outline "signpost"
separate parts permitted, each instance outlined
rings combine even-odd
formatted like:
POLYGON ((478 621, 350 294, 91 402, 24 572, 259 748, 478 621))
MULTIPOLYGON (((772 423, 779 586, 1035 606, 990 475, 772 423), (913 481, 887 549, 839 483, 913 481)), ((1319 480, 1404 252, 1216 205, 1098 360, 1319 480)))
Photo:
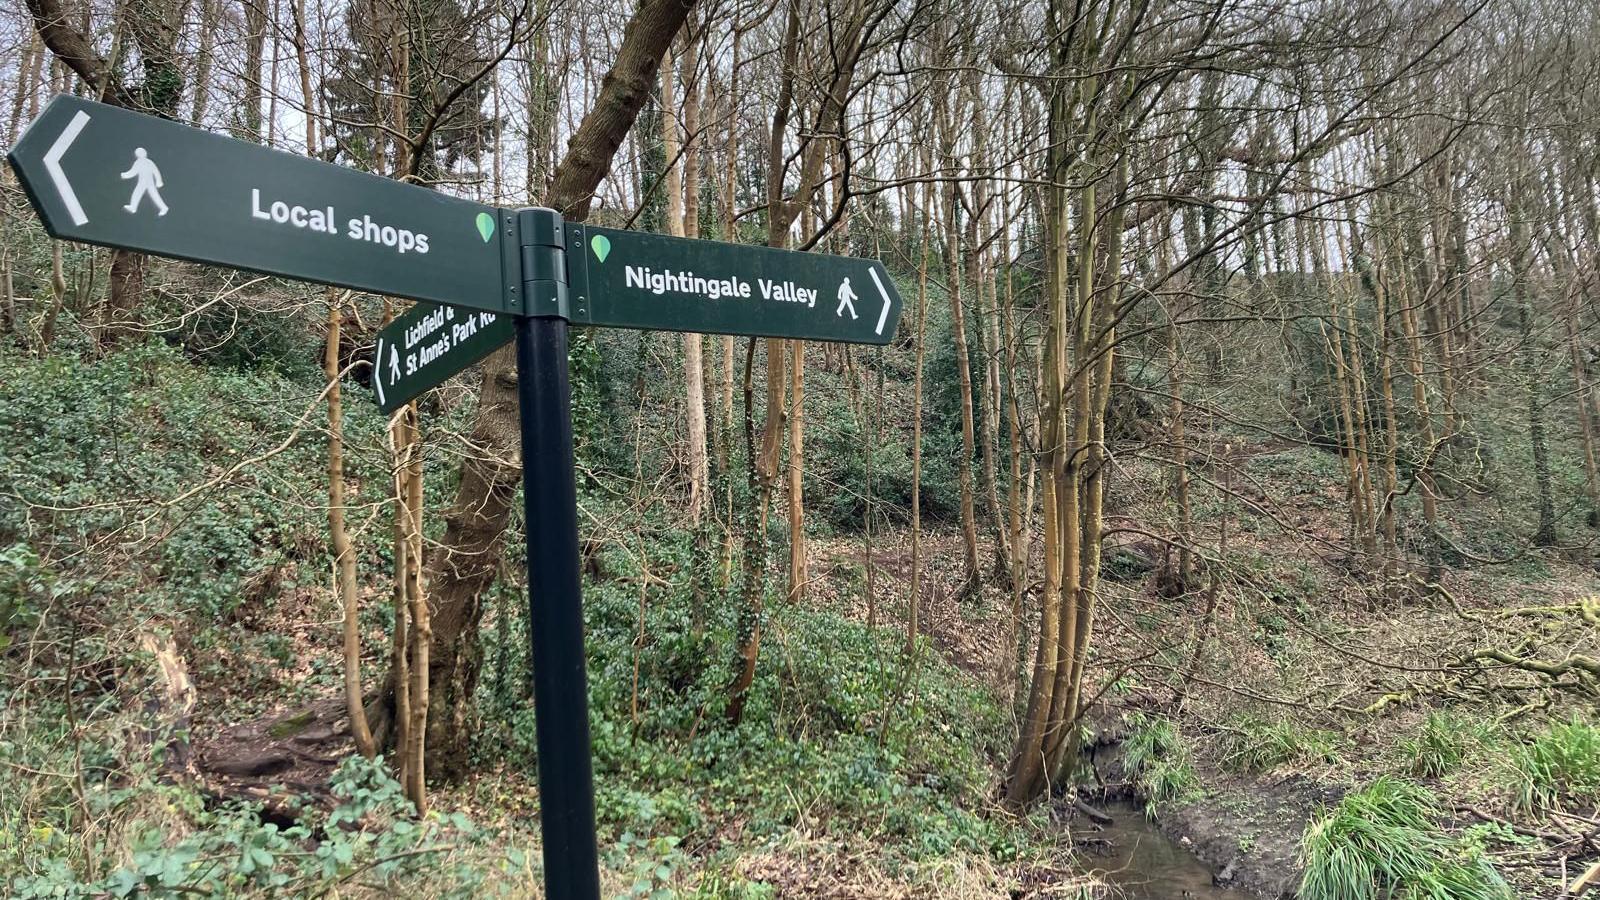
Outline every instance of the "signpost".
POLYGON ((552 209, 496 209, 75 97, 57 96, 8 157, 49 233, 58 237, 424 300, 381 332, 374 349, 372 381, 381 410, 392 411, 515 337, 529 584, 530 625, 546 895, 554 900, 597 900, 599 894, 579 566, 575 477, 567 359, 569 322, 605 326, 884 344, 893 338, 903 303, 882 265, 875 261, 668 237, 567 223, 552 209))

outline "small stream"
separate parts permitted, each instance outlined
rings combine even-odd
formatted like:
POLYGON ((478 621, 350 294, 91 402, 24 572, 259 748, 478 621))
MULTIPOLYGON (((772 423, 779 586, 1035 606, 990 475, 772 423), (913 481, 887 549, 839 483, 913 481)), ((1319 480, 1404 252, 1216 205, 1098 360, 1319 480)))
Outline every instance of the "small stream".
POLYGON ((1094 836, 1110 843, 1099 855, 1093 846, 1084 848, 1084 862, 1098 875, 1117 886, 1132 900, 1259 900, 1246 892, 1214 886, 1210 869, 1181 845, 1164 835, 1155 824, 1147 819, 1141 807, 1132 800, 1110 802, 1102 809, 1115 820, 1094 836))

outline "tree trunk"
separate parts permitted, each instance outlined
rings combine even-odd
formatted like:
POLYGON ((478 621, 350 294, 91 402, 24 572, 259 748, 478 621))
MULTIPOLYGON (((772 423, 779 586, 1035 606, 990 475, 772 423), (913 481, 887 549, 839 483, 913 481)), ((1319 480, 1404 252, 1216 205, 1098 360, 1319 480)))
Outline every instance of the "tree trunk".
MULTIPOLYGON (((719 337, 720 357, 720 385, 717 409, 717 431, 720 435, 718 465, 722 502, 722 514, 719 518, 720 542, 719 585, 724 588, 731 585, 736 542, 733 463, 733 429, 735 342, 732 335, 719 337)), ((724 139, 721 205, 722 240, 737 241, 736 198, 738 146, 736 109, 738 96, 743 32, 735 24, 731 54, 732 61, 723 117, 727 123, 724 139)))
POLYGON ((22 117, 27 105, 27 101, 35 95, 45 55, 37 32, 30 32, 22 57, 18 64, 18 78, 7 133, 9 145, 14 146, 20 137, 22 117))
MULTIPOLYGON (((122 83, 114 62, 100 56, 87 29, 73 26, 59 0, 26 0, 39 38, 55 57, 76 72, 103 102, 173 118, 182 95, 183 79, 176 48, 181 25, 179 4, 173 0, 132 0, 123 7, 117 23, 118 33, 130 33, 138 51, 142 82, 132 91, 122 83)), ((109 297, 101 317, 100 341, 103 346, 114 345, 139 333, 146 262, 142 255, 119 249, 111 252, 109 297)))
POLYGON ((1552 481, 1547 440, 1545 432, 1542 387, 1541 355, 1538 350, 1529 295, 1528 272, 1532 262, 1532 251, 1527 220, 1521 198, 1515 198, 1509 205, 1509 232, 1512 255, 1512 305, 1517 310, 1523 375, 1526 382, 1528 431, 1534 468, 1538 522, 1533 540, 1537 546, 1553 546, 1557 541, 1552 481))
POLYGON ((263 97, 262 70, 265 58, 265 46, 268 28, 266 0, 240 0, 245 33, 245 55, 243 71, 244 91, 240 100, 235 136, 259 144, 263 139, 263 122, 262 107, 263 97))
POLYGON ((805 599, 807 582, 806 543, 804 524, 804 491, 803 480, 804 460, 803 421, 805 341, 793 339, 790 343, 791 363, 789 371, 790 411, 788 422, 789 441, 788 482, 789 571, 789 587, 788 598, 792 603, 805 599))
MULTIPOLYGON (((729 687, 728 722, 736 726, 740 722, 749 689, 754 680, 759 653, 766 585, 767 524, 781 451, 786 346, 782 339, 766 339, 766 402, 759 449, 749 444, 750 418, 750 358, 746 362, 746 388, 747 476, 751 487, 751 518, 747 515, 744 573, 736 637, 735 677, 729 687)), ((781 82, 778 106, 771 125, 768 152, 768 246, 779 248, 787 246, 787 232, 791 219, 784 215, 783 184, 784 161, 783 136, 793 102, 795 57, 798 51, 798 11, 791 5, 783 41, 781 82)))
MULTIPOLYGON (((217 27, 217 0, 199 0, 198 17, 199 43, 195 59, 194 93, 191 121, 198 127, 205 127, 205 118, 208 113, 215 53, 215 43, 217 27)), ((303 16, 303 0, 300 4, 303 16)))
MULTIPOLYGON (((956 184, 948 180, 944 187, 943 220, 941 224, 945 231, 946 286, 950 307, 960 401, 962 448, 958 461, 958 475, 961 525, 963 540, 965 582, 960 593, 965 596, 976 590, 980 584, 974 491, 973 464, 976 448, 971 370, 962 294, 960 231, 956 223, 956 184)), ((941 165, 952 179, 958 171, 955 155, 955 126, 946 102, 940 102, 938 106, 943 145, 941 165)))
POLYGON ((359 752, 370 760, 376 753, 375 742, 366 719, 361 674, 361 650, 358 601, 359 595, 356 556, 345 525, 345 494, 343 460, 342 402, 340 382, 339 349, 344 293, 329 291, 330 301, 337 296, 338 301, 329 303, 328 330, 324 351, 324 374, 330 383, 328 394, 329 440, 328 460, 329 474, 329 534, 337 569, 336 590, 343 614, 343 661, 345 694, 353 739, 359 752))
MULTIPOLYGON (((478 639, 483 594, 495 576, 504 543, 502 539, 521 474, 514 352, 508 346, 486 358, 470 440, 482 453, 463 462, 453 503, 445 515, 445 532, 428 562, 433 634, 430 683, 432 712, 429 719, 429 769, 436 777, 455 778, 465 773, 473 735, 469 715, 481 661, 478 639)), ((568 153, 556 169, 542 205, 557 209, 568 221, 582 221, 588 216, 591 198, 649 94, 663 52, 680 29, 693 0, 643 0, 628 23, 613 66, 604 77, 599 96, 569 142, 568 153)))
POLYGON ((933 191, 930 183, 925 189, 921 221, 920 245, 921 249, 918 271, 916 350, 913 387, 913 420, 911 487, 911 570, 906 623, 906 656, 912 656, 920 629, 920 615, 922 603, 922 549, 921 504, 924 371, 925 367, 928 271, 932 237, 930 224, 933 205, 933 191))
MULTIPOLYGON (((1074 111, 1065 85, 1058 85, 1049 97, 1047 169, 1052 181, 1045 189, 1045 297, 1047 319, 1040 403, 1043 409, 1039 450, 1042 474, 1043 580, 1040 596, 1040 617, 1026 709, 1005 778, 1005 800, 1015 808, 1034 800, 1045 788, 1052 708, 1056 706, 1057 673, 1064 653, 1071 653, 1062 640, 1062 623, 1071 593, 1063 583, 1065 560, 1070 556, 1076 567, 1076 547, 1065 547, 1065 531, 1078 525, 1075 509, 1067 516, 1065 493, 1077 494, 1067 472, 1067 377, 1068 317, 1070 283, 1068 263, 1071 254, 1067 191, 1069 154, 1066 147, 1074 111)), ((1054 49, 1056 67, 1064 70, 1071 51, 1059 44, 1054 49)), ((1061 22, 1064 15, 1061 2, 1051 3, 1052 24, 1061 22)))
MULTIPOLYGON (((810 133, 801 134, 797 187, 787 198, 784 191, 787 156, 784 138, 794 112, 800 35, 800 8, 790 5, 780 51, 780 78, 767 151, 767 246, 781 249, 788 245, 790 227, 812 201, 831 150, 829 134, 843 133, 845 109, 856 67, 867 38, 868 10, 864 5, 853 8, 850 16, 829 33, 830 43, 826 49, 831 65, 810 133)), ((766 588, 766 528, 781 457, 786 341, 767 339, 766 406, 760 450, 748 463, 758 518, 748 530, 756 537, 758 559, 750 559, 751 548, 746 547, 745 581, 741 594, 734 677, 729 687, 728 722, 737 725, 742 715, 747 691, 754 678, 759 649, 763 598, 766 588)), ((796 492, 791 494, 791 504, 801 499, 796 492)), ((791 541, 804 536, 791 533, 791 541)), ((791 571, 791 589, 796 573, 791 571)))

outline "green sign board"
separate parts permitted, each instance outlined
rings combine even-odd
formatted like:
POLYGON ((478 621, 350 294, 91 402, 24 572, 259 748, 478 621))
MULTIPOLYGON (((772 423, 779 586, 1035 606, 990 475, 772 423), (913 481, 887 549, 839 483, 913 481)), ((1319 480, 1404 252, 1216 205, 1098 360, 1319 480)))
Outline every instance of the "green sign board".
POLYGON ((568 223, 565 227, 570 321, 595 325, 886 345, 893 338, 903 302, 882 264, 874 260, 673 237, 568 223))
POLYGON ((233 267, 384 294, 499 311, 507 310, 507 270, 517 262, 503 263, 503 248, 515 248, 508 215, 499 210, 423 188, 251 144, 148 115, 65 95, 56 97, 13 148, 8 157, 47 229, 56 237, 233 267))
POLYGON ((73 96, 61 95, 32 123, 8 157, 49 233, 58 237, 425 301, 382 332, 374 348, 373 388, 386 413, 482 358, 512 338, 512 315, 557 315, 578 324, 875 344, 887 344, 894 336, 903 303, 885 268, 877 261, 562 223, 551 211, 515 213, 73 96))
POLYGON ((515 332, 512 316, 445 305, 419 304, 405 314, 397 318, 379 334, 374 348, 372 382, 380 410, 386 414, 480 360, 509 341, 515 332))

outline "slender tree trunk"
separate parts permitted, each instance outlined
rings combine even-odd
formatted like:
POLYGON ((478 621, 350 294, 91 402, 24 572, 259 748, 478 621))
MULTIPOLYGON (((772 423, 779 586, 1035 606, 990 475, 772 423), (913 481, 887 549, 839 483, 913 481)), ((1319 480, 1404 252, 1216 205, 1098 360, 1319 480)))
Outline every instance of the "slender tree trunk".
POLYGON ((405 521, 407 550, 405 577, 407 598, 409 605, 410 720, 407 727, 406 777, 402 782, 420 817, 429 809, 426 791, 426 752, 430 698, 429 662, 432 639, 430 613, 422 571, 423 541, 423 478, 422 451, 416 403, 408 405, 403 421, 406 437, 407 454, 405 462, 405 502, 400 512, 405 521))
POLYGON ((1547 440, 1545 432, 1541 361, 1534 330, 1528 274, 1531 263, 1532 251, 1524 205, 1518 197, 1509 206, 1509 232, 1512 255, 1512 305, 1517 310, 1523 374, 1527 387, 1527 407, 1528 431, 1533 459, 1538 521, 1533 543, 1539 546, 1553 546, 1557 541, 1552 481, 1547 440))
POLYGON ((330 383, 328 394, 329 436, 328 464, 329 468, 329 532, 337 570, 336 587, 343 613, 344 685, 352 735, 358 751, 370 760, 376 753, 376 745, 366 718, 361 677, 361 650, 358 599, 359 591, 355 553, 345 526, 345 496, 343 462, 342 406, 338 352, 343 311, 343 295, 330 292, 330 297, 339 296, 339 301, 329 303, 328 330, 324 353, 324 374, 330 383))
MULTIPOLYGON (((1119 297, 1121 284, 1123 225, 1127 205, 1116 202, 1105 217, 1106 250, 1103 265, 1107 283, 1095 289, 1104 295, 1093 302, 1092 326, 1096 334, 1088 345, 1093 356, 1089 359, 1085 378, 1092 377, 1088 438, 1085 444, 1084 496, 1078 602, 1078 633, 1074 644, 1066 713, 1068 730, 1058 778, 1064 782, 1072 780, 1080 747, 1083 686, 1096 613, 1101 566, 1105 478, 1108 455, 1104 425, 1113 387, 1119 297)), ((1126 193, 1128 157, 1122 156, 1114 185, 1119 196, 1126 193)))
POLYGON ((242 72, 244 91, 240 101, 236 137, 260 144, 263 139, 262 105, 264 96, 262 80, 268 24, 267 17, 267 0, 238 0, 242 10, 245 33, 244 67, 242 72))
POLYGON ((1384 418, 1383 479, 1381 488, 1384 498, 1379 519, 1384 541, 1382 575, 1386 582, 1393 581, 1399 561, 1397 498, 1398 494, 1398 423, 1393 383, 1393 348, 1391 319, 1386 272, 1379 265, 1372 273, 1376 310, 1374 327, 1378 329, 1379 382, 1384 418))
POLYGON ((789 370, 790 412, 788 423, 789 440, 788 481, 789 575, 788 599, 792 602, 802 601, 806 597, 807 574, 803 476, 804 466, 803 416, 805 353, 805 341, 794 340, 790 342, 791 362, 789 370))
MULTIPOLYGON (((679 134, 680 129, 675 86, 677 63, 669 52, 663 58, 660 68, 663 154, 669 165, 663 179, 666 199, 666 225, 669 234, 680 237, 698 237, 698 141, 685 148, 679 134), (681 154, 682 176, 678 164, 681 154)), ((703 339, 698 333, 686 333, 681 336, 684 360, 683 365, 686 405, 685 411, 689 477, 689 495, 685 510, 691 529, 698 532, 703 514, 709 478, 705 421, 703 339)), ((698 115, 694 88, 688 88, 684 100, 684 132, 694 142, 698 115)), ((683 65, 686 85, 693 76, 696 56, 692 48, 685 55, 683 65)))
MULTIPOLYGON (((445 530, 428 562, 433 637, 430 662, 431 707, 428 769, 438 777, 451 778, 465 773, 473 735, 468 714, 482 659, 477 636, 482 613, 482 595, 495 576, 504 543, 502 539, 521 474, 513 351, 507 347, 486 358, 470 440, 482 452, 463 461, 453 502, 444 517, 445 530)), ((542 204, 557 210, 569 221, 585 220, 595 191, 645 101, 658 72, 661 55, 681 27, 692 5, 691 0, 642 0, 626 27, 613 65, 603 81, 599 95, 568 142, 568 153, 556 168, 542 204)))
MULTIPOLYGON (((1442 557, 1438 517, 1437 489, 1433 472, 1433 460, 1436 456, 1435 437, 1423 366, 1424 352, 1419 332, 1416 311, 1408 292, 1402 299, 1400 313, 1403 332, 1407 342, 1413 399, 1422 451, 1413 469, 1420 492, 1426 532, 1423 546, 1428 585, 1437 585, 1442 575, 1442 557)), ((1399 283, 1406 284, 1403 274, 1399 283)))
POLYGON ((217 5, 220 0, 199 0, 198 21, 199 40, 195 62, 193 113, 192 120, 197 127, 205 127, 205 118, 208 113, 215 53, 215 42, 217 27, 217 5))
POLYGON ((0 249, 0 335, 8 336, 19 331, 14 281, 13 252, 9 246, 0 249))
MULTIPOLYGON (((1043 546, 1043 581, 1040 597, 1040 621, 1026 709, 1006 777, 1005 796, 1008 803, 1017 808, 1036 798, 1046 787, 1047 761, 1058 671, 1069 648, 1062 641, 1062 624, 1075 586, 1064 585, 1065 563, 1069 557, 1076 568, 1077 547, 1066 545, 1066 530, 1078 527, 1075 507, 1070 513, 1065 493, 1077 494, 1067 469, 1069 456, 1067 418, 1070 273, 1068 267, 1071 250, 1068 214, 1069 153, 1066 149, 1075 113, 1067 85, 1057 85, 1049 98, 1047 169, 1052 183, 1045 188, 1045 297, 1047 316, 1041 402, 1042 410, 1040 451, 1043 546)), ((1065 35, 1062 3, 1051 3, 1051 25, 1065 35)), ((1057 70, 1066 70, 1071 51, 1058 44, 1055 51, 1057 70)))
POLYGON ((1031 541, 1023 522, 1032 503, 1031 489, 1026 498, 1023 474, 1024 441, 1022 419, 1020 410, 1022 395, 1019 376, 1018 336, 1016 332, 1013 275, 1013 265, 1011 260, 1009 190, 1001 190, 1000 258, 1003 269, 1003 300, 1000 315, 1007 390, 1005 407, 1009 466, 1006 505, 1006 525, 1009 536, 1008 580, 1011 600, 1006 644, 1002 649, 998 673, 999 683, 1006 686, 1008 695, 1014 694, 1023 671, 1021 631, 1027 591, 1027 578, 1031 541))
MULTIPOLYGON (((944 190, 943 219, 941 226, 945 232, 946 284, 950 305, 961 413, 962 449, 957 468, 960 497, 960 517, 963 540, 965 582, 960 593, 967 595, 977 590, 981 583, 979 569, 974 491, 973 462, 976 455, 972 379, 962 294, 960 231, 956 223, 956 187, 954 181, 947 181, 944 190)), ((946 102, 938 103, 943 144, 941 163, 949 177, 954 177, 958 170, 954 150, 956 129, 946 102)))
MULTIPOLYGON (((346 528, 343 453, 344 442, 339 357, 344 306, 349 293, 328 289, 329 308, 324 356, 324 375, 329 380, 328 401, 329 433, 329 534, 337 571, 336 585, 343 616, 343 658, 346 701, 352 736, 359 753, 370 759, 377 754, 377 745, 367 719, 362 685, 358 579, 356 555, 346 528)), ((305 106, 307 153, 314 156, 318 144, 315 96, 312 91, 311 72, 303 25, 305 0, 296 0, 296 41, 300 83, 305 106)))
MULTIPOLYGON (((978 180, 972 186, 973 203, 968 215, 966 238, 967 248, 966 266, 980 313, 980 351, 984 366, 984 377, 981 455, 982 480, 986 509, 993 528, 996 578, 1010 582, 1010 534, 1005 511, 1000 502, 998 488, 999 422, 1004 401, 1001 388, 998 289, 985 264, 980 222, 988 221, 989 194, 986 181, 978 180)), ((967 89, 972 110, 973 168, 975 173, 988 171, 988 157, 985 139, 988 129, 984 100, 978 95, 976 77, 967 79, 967 89)), ((1002 221, 1001 228, 1009 228, 1011 223, 1002 221)))
MULTIPOLYGON (((1178 514, 1176 564, 1169 576, 1169 592, 1174 596, 1183 596, 1191 589, 1194 563, 1191 547, 1194 539, 1185 419, 1186 411, 1184 396, 1184 360, 1180 344, 1178 320, 1182 314, 1175 298, 1166 305, 1165 341, 1167 361, 1169 404, 1168 416, 1169 440, 1173 459, 1171 477, 1174 504, 1178 514)), ((1171 275, 1173 235, 1169 219, 1160 230, 1158 253, 1158 280, 1164 281, 1171 275)))
MULTIPOLYGON (((748 689, 754 680, 759 653, 766 582, 767 525, 782 449, 786 355, 786 343, 781 339, 765 339, 766 363, 765 411, 759 449, 746 461, 757 519, 746 531, 754 543, 746 543, 745 575, 736 638, 735 676, 729 690, 728 721, 736 726, 741 720, 748 689)), ((799 40, 798 9, 790 6, 782 47, 782 70, 779 100, 770 128, 768 152, 768 247, 786 248, 791 217, 784 212, 783 175, 785 169, 784 136, 793 101, 796 59, 799 40)))
POLYGON ((20 136, 23 113, 27 107, 27 103, 36 93, 45 53, 37 32, 30 32, 18 68, 17 90, 14 96, 7 133, 9 146, 14 146, 20 136))
POLYGON ((909 657, 914 653, 920 630, 920 617, 922 602, 922 557, 921 492, 924 373, 926 341, 927 294, 930 247, 932 236, 930 224, 933 203, 932 188, 930 183, 924 190, 924 204, 921 212, 920 255, 918 270, 916 349, 913 382, 911 504, 911 579, 908 601, 905 653, 909 657))
MULTIPOLYGON (((718 430, 722 435, 718 465, 722 483, 723 517, 720 523, 721 535, 720 585, 725 588, 731 583, 736 541, 733 464, 733 427, 735 342, 732 335, 723 335, 719 339, 721 366, 720 401, 718 405, 718 430)), ((724 136, 722 186, 722 239, 729 241, 737 241, 736 199, 738 146, 737 139, 737 108, 743 32, 736 24, 732 41, 730 78, 724 115, 727 124, 724 136)))
POLYGON ((411 548, 409 537, 410 518, 403 505, 408 494, 406 461, 409 450, 404 416, 409 416, 414 403, 408 405, 390 419, 388 432, 391 450, 394 522, 392 539, 393 573, 392 599, 394 622, 391 643, 391 659, 388 678, 392 686, 393 706, 389 711, 379 704, 372 719, 377 722, 375 742, 379 734, 391 731, 398 779, 403 787, 409 785, 409 750, 411 746, 411 621, 412 607, 408 590, 411 548))
MULTIPOLYGON (((1358 464, 1356 470, 1358 480, 1353 496, 1360 509, 1359 519, 1362 523, 1361 542, 1370 566, 1376 570, 1382 567, 1378 543, 1379 521, 1373 501, 1370 442, 1371 429, 1367 412, 1370 402, 1365 373, 1365 363, 1361 352, 1359 320, 1356 314, 1356 291, 1346 286, 1332 285, 1333 296, 1344 298, 1342 328, 1347 340, 1347 346, 1341 346, 1339 335, 1335 334, 1335 343, 1349 355, 1345 368, 1348 378, 1353 427, 1352 446, 1358 464)), ((1321 240, 1313 242, 1313 262, 1319 272, 1328 270, 1322 259, 1321 240)), ((1341 249, 1347 258, 1355 258, 1347 242, 1341 249)))
POLYGON ((1427 258, 1432 271, 1427 298, 1428 326, 1432 335, 1440 382, 1440 394, 1444 425, 1442 440, 1448 441, 1459 432, 1456 404, 1456 366, 1453 337, 1458 328, 1454 307, 1450 300, 1454 290, 1453 276, 1449 268, 1447 210, 1452 201, 1451 171, 1448 154, 1434 166, 1434 192, 1431 198, 1433 213, 1430 219, 1431 248, 1427 258))
POLYGON ((1568 306, 1565 323, 1570 363, 1572 371, 1584 462, 1585 480, 1585 495, 1589 504, 1588 522, 1592 528, 1600 523, 1600 469, 1597 465, 1595 427, 1591 410, 1592 387, 1589 381, 1585 359, 1578 340, 1578 332, 1581 313, 1578 302, 1580 292, 1577 283, 1568 288, 1568 306))
MULTIPOLYGON (((814 199, 832 146, 826 134, 842 132, 855 69, 868 38, 867 6, 853 7, 848 17, 829 30, 825 56, 831 60, 824 91, 808 133, 801 133, 797 186, 792 195, 785 197, 786 154, 785 137, 795 106, 800 30, 800 8, 790 5, 781 44, 779 85, 767 149, 767 245, 781 249, 788 245, 790 227, 814 199)), ((736 725, 741 718, 749 685, 753 682, 761 635, 762 597, 766 588, 765 532, 778 473, 782 447, 786 341, 771 338, 767 342, 767 403, 760 450, 749 465, 760 518, 753 531, 759 534, 759 560, 746 562, 745 571, 750 576, 743 587, 736 641, 735 677, 729 687, 728 721, 736 725)), ((799 503, 802 498, 792 492, 790 502, 799 503)), ((791 540, 804 539, 791 531, 791 540)))

